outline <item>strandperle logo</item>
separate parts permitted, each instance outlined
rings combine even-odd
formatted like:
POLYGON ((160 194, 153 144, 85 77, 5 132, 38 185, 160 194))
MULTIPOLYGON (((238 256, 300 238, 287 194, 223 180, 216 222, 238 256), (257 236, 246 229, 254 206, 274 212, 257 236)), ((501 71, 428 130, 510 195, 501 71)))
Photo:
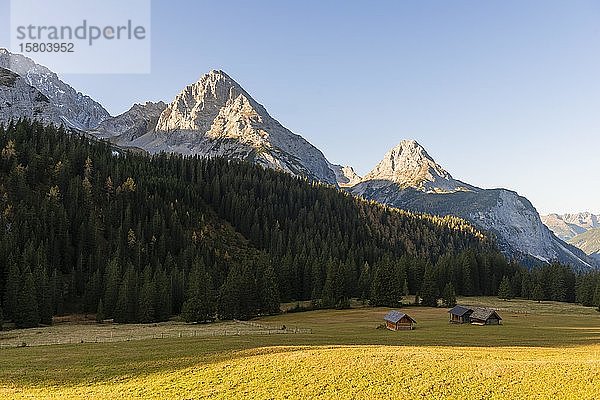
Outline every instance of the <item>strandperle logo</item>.
POLYGON ((70 41, 74 39, 83 40, 87 41, 88 45, 93 45, 95 41, 103 39, 106 40, 143 40, 147 38, 146 27, 139 25, 134 25, 133 20, 128 20, 126 24, 114 26, 101 26, 89 24, 87 20, 83 20, 81 24, 75 27, 69 26, 40 26, 32 25, 16 27, 16 36, 18 40, 46 41, 70 41))
POLYGON ((11 0, 11 50, 25 55, 59 73, 150 73, 150 37, 151 33, 150 0, 51 0, 11 0))

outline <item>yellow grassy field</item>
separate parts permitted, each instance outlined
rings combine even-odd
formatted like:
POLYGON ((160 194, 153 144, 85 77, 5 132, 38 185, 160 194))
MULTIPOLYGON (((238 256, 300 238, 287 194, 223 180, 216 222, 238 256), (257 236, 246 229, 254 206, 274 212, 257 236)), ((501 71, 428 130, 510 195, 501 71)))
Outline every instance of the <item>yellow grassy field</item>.
POLYGON ((8 331, 6 335, 18 335, 33 344, 67 333, 82 338, 98 335, 98 330, 126 331, 141 340, 100 343, 78 343, 59 345, 0 348, 0 398, 15 399, 126 399, 131 398, 154 399, 379 399, 600 399, 600 314, 593 309, 571 304, 518 300, 507 302, 492 298, 465 298, 462 303, 491 306, 499 309, 503 319, 502 326, 478 326, 448 324, 447 309, 416 307, 402 308, 418 321, 417 330, 396 332, 378 328, 388 308, 359 308, 347 310, 326 310, 284 314, 262 318, 255 322, 265 325, 310 328, 310 333, 261 335, 250 332, 224 336, 207 334, 223 324, 186 326, 200 334, 191 336, 154 335, 155 339, 143 338, 147 329, 184 329, 181 325, 151 326, 90 325, 38 328, 25 331, 8 331))
POLYGON ((231 358, 223 361, 205 363, 192 367, 130 378, 126 375, 116 379, 72 386, 25 388, 4 387, 0 393, 5 398, 91 398, 230 399, 301 399, 318 398, 345 399, 376 399, 380 398, 421 399, 600 399, 600 345, 568 348, 532 348, 516 347, 474 348, 456 347, 350 346, 268 347, 234 352, 231 358))

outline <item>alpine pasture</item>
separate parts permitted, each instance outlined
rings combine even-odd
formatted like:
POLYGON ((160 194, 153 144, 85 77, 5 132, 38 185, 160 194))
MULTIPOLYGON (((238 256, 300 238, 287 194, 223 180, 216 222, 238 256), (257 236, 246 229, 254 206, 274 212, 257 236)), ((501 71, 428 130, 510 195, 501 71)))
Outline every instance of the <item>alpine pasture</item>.
MULTIPOLYGON (((447 308, 403 307, 417 322, 416 330, 395 332, 378 329, 388 308, 358 308, 346 310, 326 310, 283 314, 260 319, 256 323, 265 325, 310 328, 312 333, 259 335, 251 330, 233 335, 159 338, 107 343, 92 343, 5 348, 0 351, 0 398, 242 398, 246 399, 313 398, 370 399, 374 398, 535 399, 561 398, 584 399, 600 399, 600 314, 593 309, 570 304, 513 300, 506 302, 491 298, 465 298, 458 301, 475 306, 494 306, 504 318, 501 326, 480 326, 448 324, 447 308)), ((194 330, 215 329, 214 325, 196 325, 194 330)), ((44 336, 46 328, 37 328, 34 334, 44 336)))

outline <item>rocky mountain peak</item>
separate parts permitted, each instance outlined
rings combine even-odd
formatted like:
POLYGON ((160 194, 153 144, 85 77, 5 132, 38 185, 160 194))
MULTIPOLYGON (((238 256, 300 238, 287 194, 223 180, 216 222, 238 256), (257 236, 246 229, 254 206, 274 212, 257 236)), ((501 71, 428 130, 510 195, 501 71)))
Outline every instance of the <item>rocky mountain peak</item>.
POLYGON ((174 152, 184 154, 193 154, 208 157, 225 157, 246 160, 266 167, 284 171, 292 174, 335 185, 336 177, 323 154, 303 138, 287 129, 276 120, 235 81, 222 70, 212 70, 203 76, 196 82, 184 88, 161 114, 153 131, 136 139, 132 145, 142 148, 152 153, 163 152, 174 152))
POLYGON ((234 98, 241 93, 247 94, 241 87, 241 86, 222 70, 212 70, 205 74, 194 84, 190 85, 197 93, 201 94, 200 98, 210 98, 219 101, 224 105, 228 99, 234 98))
POLYGON ((139 112, 143 112, 149 110, 159 110, 162 112, 167 106, 167 104, 162 101, 155 102, 149 101, 147 101, 143 103, 134 103, 132 107, 127 111, 131 112, 134 111, 139 112))
MULTIPOLYGON (((510 190, 502 189, 481 189, 454 179, 450 174, 434 161, 420 144, 413 140, 404 140, 386 154, 381 162, 357 184, 347 189, 350 193, 399 208, 438 215, 452 215, 464 218, 483 230, 490 232, 496 237, 500 249, 513 258, 535 263, 557 261, 570 265, 579 270, 589 270, 595 268, 596 262, 582 251, 560 240, 543 224, 537 211, 527 199, 510 190)), ((586 215, 581 218, 587 220, 586 215)))
POLYGON ((462 190, 473 190, 473 187, 456 180, 429 155, 423 146, 414 140, 402 140, 399 144, 387 152, 384 157, 361 181, 379 181, 383 184, 386 182, 397 185, 403 188, 413 188, 427 192, 452 192, 462 190))
POLYGON ((331 164, 330 168, 335 174, 338 186, 343 188, 346 187, 350 187, 356 185, 362 179, 354 170, 352 166, 346 166, 331 164))
POLYGON ((246 91, 226 73, 220 70, 212 70, 201 77, 197 82, 187 86, 176 97, 163 113, 159 119, 156 130, 169 132, 176 130, 199 131, 204 133, 210 130, 212 123, 222 108, 232 104, 240 108, 246 107, 245 113, 252 111, 257 114, 266 114, 264 108, 254 101, 246 91))

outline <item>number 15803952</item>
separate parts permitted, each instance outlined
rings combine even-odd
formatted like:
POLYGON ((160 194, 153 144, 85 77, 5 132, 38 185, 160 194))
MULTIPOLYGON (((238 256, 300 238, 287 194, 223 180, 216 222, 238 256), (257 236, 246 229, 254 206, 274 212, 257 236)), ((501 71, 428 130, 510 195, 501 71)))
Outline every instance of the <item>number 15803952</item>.
POLYGON ((28 42, 19 44, 20 52, 25 53, 51 52, 60 53, 74 53, 74 43, 40 43, 34 42, 32 43, 28 42))

